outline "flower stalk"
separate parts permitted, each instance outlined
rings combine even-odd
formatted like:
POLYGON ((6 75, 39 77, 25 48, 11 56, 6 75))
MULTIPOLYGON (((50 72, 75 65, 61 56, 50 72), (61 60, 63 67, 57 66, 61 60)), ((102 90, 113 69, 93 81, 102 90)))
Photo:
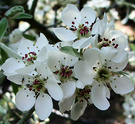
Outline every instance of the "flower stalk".
POLYGON ((25 121, 28 120, 34 111, 35 110, 34 107, 32 108, 27 112, 26 112, 23 117, 20 121, 19 120, 17 124, 24 124, 25 121))

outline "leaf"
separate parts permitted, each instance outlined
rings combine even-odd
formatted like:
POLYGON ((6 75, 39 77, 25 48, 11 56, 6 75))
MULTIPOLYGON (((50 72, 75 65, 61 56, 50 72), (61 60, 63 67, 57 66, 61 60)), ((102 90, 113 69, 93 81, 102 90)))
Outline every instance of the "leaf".
POLYGON ((30 41, 35 41, 37 39, 35 38, 37 37, 33 36, 27 34, 23 34, 23 36, 27 39, 32 40, 30 41))
POLYGON ((1 59, 0 60, 0 65, 1 65, 5 62, 8 57, 7 53, 2 49, 0 48, 1 59))
POLYGON ((32 15, 25 13, 19 13, 17 14, 11 18, 15 19, 29 19, 33 17, 32 15))
POLYGON ((18 85, 13 83, 12 82, 12 86, 14 94, 16 94, 17 93, 19 89, 18 90, 18 85))
POLYGON ((6 77, 3 73, 4 72, 0 71, 0 85, 1 85, 6 77))
POLYGON ((78 53, 77 49, 72 48, 74 47, 68 46, 63 46, 65 47, 62 47, 61 46, 60 51, 66 53, 70 55, 72 55, 81 59, 83 59, 83 58, 80 53, 78 53))
POLYGON ((129 45, 134 52, 135 50, 135 45, 132 43, 129 45))
POLYGON ((8 22, 7 18, 3 17, 5 18, 2 18, 1 22, 0 20, 0 38, 1 40, 4 35, 8 26, 8 22))

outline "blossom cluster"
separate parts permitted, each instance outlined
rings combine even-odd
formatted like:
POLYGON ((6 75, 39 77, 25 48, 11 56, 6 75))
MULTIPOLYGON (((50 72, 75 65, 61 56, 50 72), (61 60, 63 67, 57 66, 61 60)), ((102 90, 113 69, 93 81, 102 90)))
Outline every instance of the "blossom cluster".
POLYGON ((54 34, 62 41, 54 45, 49 44, 47 38, 41 33, 36 43, 29 40, 23 39, 20 42, 18 46, 17 53, 20 57, 16 58, 9 57, 2 66, 3 73, 7 76, 8 80, 24 87, 17 92, 15 100, 17 108, 22 111, 26 111, 30 110, 35 105, 35 110, 40 119, 43 120, 47 118, 52 112, 53 106, 52 98, 57 101, 59 101, 60 112, 63 113, 66 111, 71 111, 71 118, 76 121, 84 112, 88 104, 94 104, 98 109, 103 110, 107 110, 110 105, 108 100, 110 97, 110 92, 111 88, 116 94, 125 94, 131 92, 134 88, 133 84, 123 71, 126 66, 128 62, 128 54, 125 50, 128 44, 127 38, 121 31, 115 30, 115 27, 113 21, 109 22, 108 23, 106 14, 105 13, 103 19, 96 18, 96 13, 93 9, 89 7, 84 7, 80 12, 75 5, 69 4, 63 11, 61 16, 63 23, 67 26, 59 28, 53 28, 54 34))

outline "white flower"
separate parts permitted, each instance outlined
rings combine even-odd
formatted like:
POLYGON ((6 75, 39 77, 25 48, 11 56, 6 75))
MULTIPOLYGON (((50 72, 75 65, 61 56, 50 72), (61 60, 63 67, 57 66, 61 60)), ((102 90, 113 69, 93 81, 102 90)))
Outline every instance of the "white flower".
POLYGON ((60 86, 62 89, 64 94, 64 98, 67 98, 73 95, 75 91, 76 87, 76 82, 75 84, 76 80, 72 77, 74 77, 73 67, 74 65, 78 60, 78 58, 67 54, 63 53, 59 51, 53 51, 55 52, 50 52, 50 54, 48 56, 48 61, 47 59, 48 66, 50 69, 52 73, 54 73, 55 78, 59 81, 60 85, 60 86))
POLYGON ((94 34, 92 33, 94 29, 93 30, 93 25, 95 21, 96 15, 95 11, 92 8, 88 7, 83 8, 80 12, 75 5, 69 4, 68 4, 66 8, 63 10, 62 15, 62 19, 63 23, 67 25, 67 26, 71 28, 69 30, 65 28, 54 28, 53 30, 56 36, 62 41, 68 42, 70 41, 74 41, 73 45, 71 45, 75 48, 83 48, 90 44, 92 39, 93 38, 91 34, 94 34))
POLYGON ((127 47, 128 43, 126 36, 120 31, 116 30, 114 30, 114 29, 110 27, 106 27, 105 29, 100 32, 102 32, 92 44, 92 46, 97 48, 102 49, 104 47, 111 47, 116 49, 120 51, 121 50, 123 50, 127 47))
POLYGON ((63 99, 59 102, 60 112, 63 113, 63 112, 71 110, 71 117, 73 120, 77 120, 81 115, 83 115, 84 112, 87 106, 87 103, 90 104, 92 103, 91 98, 91 86, 87 86, 89 85, 85 86, 83 89, 79 89, 77 88, 75 93, 70 97, 65 99, 63 99))
MULTIPOLYGON (((118 73, 124 69, 128 61, 125 60, 123 62, 123 56, 121 55, 127 56, 125 53, 118 55, 119 58, 121 57, 122 60, 117 63, 115 63, 110 60, 107 60, 99 49, 93 48, 86 50, 83 55, 84 59, 84 61, 82 60, 77 62, 74 68, 74 70, 76 77, 77 78, 81 81, 84 86, 88 85, 92 85, 92 89, 91 94, 92 101, 95 106, 101 110, 107 110, 110 105, 107 99, 108 98, 110 97, 110 93, 109 88, 111 87, 114 91, 115 93, 120 94, 125 94, 131 92, 134 88, 134 86, 132 82, 125 76, 118 73)), ((117 62, 117 58, 116 56, 116 62, 117 62)), ((127 59, 128 60, 128 57, 126 57, 127 59)))
POLYGON ((18 74, 27 74, 31 72, 34 68, 34 64, 36 60, 37 61, 45 62, 47 58, 47 50, 46 46, 48 45, 48 42, 46 38, 43 34, 40 34, 40 36, 37 41, 35 45, 32 41, 31 41, 23 39, 20 43, 18 47, 17 53, 23 58, 21 59, 15 58, 11 58, 7 59, 5 63, 2 66, 2 70, 3 70, 5 75, 8 76, 18 74))
POLYGON ((53 109, 53 105, 52 100, 51 97, 52 97, 53 98, 58 101, 59 99, 60 101, 63 97, 63 93, 62 90, 53 76, 49 71, 47 67, 43 63, 37 62, 36 65, 35 73, 30 74, 32 75, 30 79, 30 77, 28 77, 27 87, 25 88, 23 88, 17 92, 15 101, 16 103, 17 108, 22 111, 27 111, 33 107, 35 103, 35 110, 39 118, 42 120, 46 119, 51 113, 52 109, 53 109), (46 93, 48 92, 51 96, 50 98, 50 96, 46 93))

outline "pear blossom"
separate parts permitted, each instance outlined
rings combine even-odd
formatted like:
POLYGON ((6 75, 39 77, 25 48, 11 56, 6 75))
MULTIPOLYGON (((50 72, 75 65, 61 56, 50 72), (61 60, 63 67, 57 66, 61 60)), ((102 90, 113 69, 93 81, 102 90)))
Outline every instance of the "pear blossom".
POLYGON ((12 58, 12 57, 6 60, 6 62, 1 66, 3 67, 1 67, 4 72, 5 75, 7 76, 19 74, 27 74, 31 72, 34 68, 34 64, 36 60, 37 61, 45 62, 47 57, 47 50, 46 46, 48 45, 48 41, 44 35, 42 34, 40 34, 40 36, 37 41, 36 44, 31 41, 24 39, 22 40, 18 46, 18 48, 17 52, 21 57, 23 59, 17 58, 12 58))
POLYGON ((63 97, 63 92, 59 85, 58 86, 57 82, 53 76, 49 71, 47 67, 47 66, 40 62, 37 62, 35 72, 31 74, 31 79, 29 76, 28 81, 29 82, 23 83, 28 85, 26 86, 17 92, 15 100, 16 105, 19 110, 23 111, 27 111, 33 107, 35 103, 35 110, 39 118, 42 120, 46 119, 51 113, 53 108, 53 105, 51 97, 58 101, 59 99, 60 101, 63 97), (50 94, 49 96, 47 93, 47 92, 50 94))
POLYGON ((73 120, 77 120, 81 115, 83 115, 84 112, 87 106, 87 104, 92 104, 91 95, 91 86, 89 85, 85 86, 84 88, 80 89, 77 88, 75 93, 70 97, 65 99, 66 98, 62 99, 59 103, 60 111, 62 114, 63 112, 71 110, 71 117, 73 120))
POLYGON ((48 56, 47 64, 51 71, 54 75, 57 81, 58 79, 59 83, 59 84, 62 89, 64 94, 64 98, 67 98, 74 94, 74 93, 76 89, 76 80, 74 78, 74 74, 73 69, 74 65, 78 60, 78 58, 71 55, 66 54, 61 52, 62 51, 53 51, 55 52, 50 52, 50 54, 48 56))
POLYGON ((80 12, 75 5, 69 4, 68 4, 66 8, 63 10, 62 15, 62 19, 63 23, 69 27, 70 27, 69 29, 63 28, 54 28, 53 31, 55 34, 60 40, 65 42, 74 41, 73 45, 71 45, 75 48, 83 48, 90 44, 93 39, 92 35, 94 30, 93 28, 94 22, 95 24, 96 15, 95 11, 92 8, 88 7, 83 8, 80 12))
MULTIPOLYGON (((91 94, 91 98, 93 103, 97 108, 101 110, 105 110, 109 108, 110 105, 107 99, 108 98, 110 98, 110 92, 109 88, 113 89, 114 92, 118 94, 125 94, 130 92, 133 91, 134 87, 133 83, 130 80, 130 79, 120 73, 126 65, 128 61, 123 64, 124 63, 111 63, 111 60, 107 60, 99 49, 95 48, 90 48, 92 49, 88 49, 83 53, 84 60, 82 60, 78 61, 74 67, 75 77, 78 78, 84 86, 88 85, 92 85, 91 94)), ((120 55, 119 57, 121 57, 120 55)))

